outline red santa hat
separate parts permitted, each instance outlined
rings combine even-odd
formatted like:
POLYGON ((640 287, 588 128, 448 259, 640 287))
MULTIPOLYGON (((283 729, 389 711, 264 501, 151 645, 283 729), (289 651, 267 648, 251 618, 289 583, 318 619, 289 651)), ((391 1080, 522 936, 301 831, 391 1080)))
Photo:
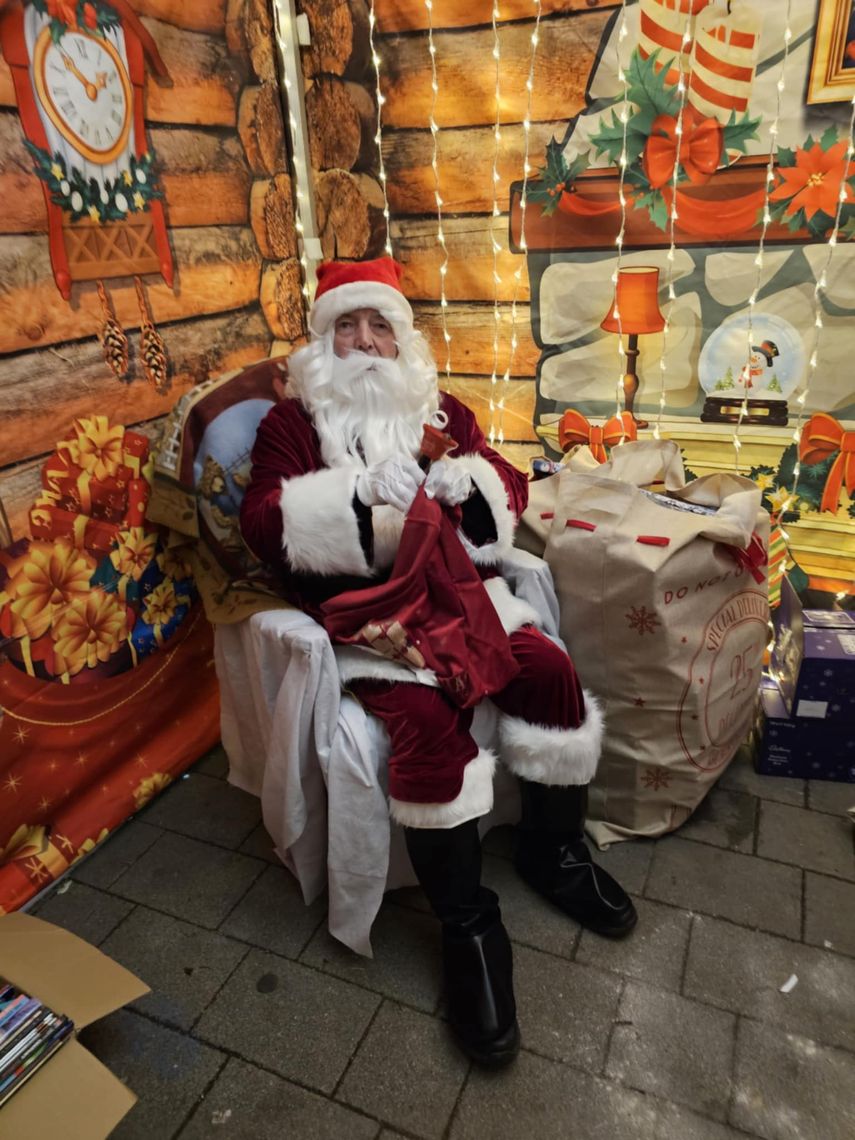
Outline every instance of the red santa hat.
POLYGON ((401 289, 402 267, 389 256, 361 262, 325 262, 318 267, 315 299, 309 315, 309 328, 316 337, 322 336, 340 315, 359 309, 368 308, 377 309, 398 330, 403 325, 410 330, 414 324, 412 310, 401 289))

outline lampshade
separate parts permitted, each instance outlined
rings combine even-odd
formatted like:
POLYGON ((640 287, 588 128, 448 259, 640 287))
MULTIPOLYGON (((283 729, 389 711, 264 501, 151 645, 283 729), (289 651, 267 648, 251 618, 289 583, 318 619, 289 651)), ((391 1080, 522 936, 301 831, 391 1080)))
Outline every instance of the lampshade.
POLYGON ((663 330, 665 322, 660 310, 658 300, 659 268, 640 266, 620 268, 616 289, 615 301, 600 327, 609 332, 632 334, 646 334, 663 330), (615 313, 616 307, 620 313, 620 322, 615 313))

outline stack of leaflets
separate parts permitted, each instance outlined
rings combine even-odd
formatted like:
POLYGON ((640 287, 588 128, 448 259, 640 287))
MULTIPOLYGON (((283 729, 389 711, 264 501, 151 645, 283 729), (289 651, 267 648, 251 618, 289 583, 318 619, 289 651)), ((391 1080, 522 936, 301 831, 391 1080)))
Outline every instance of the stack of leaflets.
POLYGON ((0 978, 0 1105, 22 1086, 71 1034, 74 1026, 68 1018, 53 1012, 36 999, 19 990, 16 986, 0 978))

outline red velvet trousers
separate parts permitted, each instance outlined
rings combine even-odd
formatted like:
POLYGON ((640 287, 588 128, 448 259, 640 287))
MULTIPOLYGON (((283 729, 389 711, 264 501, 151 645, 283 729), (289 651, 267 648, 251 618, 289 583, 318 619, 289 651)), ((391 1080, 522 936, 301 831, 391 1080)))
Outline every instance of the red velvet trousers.
MULTIPOLYGON (((349 681, 348 688, 368 712, 382 719, 391 740, 389 767, 389 795, 399 801, 415 803, 448 803, 460 795, 465 765, 478 754, 479 748, 470 734, 474 710, 458 708, 440 689, 415 683, 361 679, 349 681)), ((583 691, 572 663, 566 653, 533 627, 527 626, 510 635, 511 650, 520 666, 519 674, 500 692, 489 697, 502 714, 536 725, 561 729, 578 727, 585 719, 583 691)))

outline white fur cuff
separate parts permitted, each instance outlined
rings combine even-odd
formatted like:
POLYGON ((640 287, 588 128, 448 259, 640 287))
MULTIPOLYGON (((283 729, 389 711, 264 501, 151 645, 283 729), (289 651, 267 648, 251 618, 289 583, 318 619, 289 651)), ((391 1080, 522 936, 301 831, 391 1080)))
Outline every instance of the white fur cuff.
POLYGON ((470 475, 476 488, 484 498, 493 516, 497 537, 495 541, 479 546, 474 545, 462 530, 458 532, 465 548, 474 562, 481 565, 495 565, 511 551, 517 519, 509 506, 507 489, 501 477, 489 461, 475 453, 454 458, 448 457, 447 461, 462 466, 470 475))
POLYGON ((514 595, 505 579, 500 576, 484 580, 484 586, 501 621, 506 634, 510 634, 527 625, 540 625, 539 617, 536 610, 529 603, 514 595))
POLYGON ((371 571, 360 542, 358 520, 352 504, 357 473, 356 467, 340 467, 313 472, 282 481, 280 504, 283 522, 283 546, 285 557, 293 570, 324 575, 347 574, 370 575, 371 571))
POLYGON ((461 791, 455 799, 447 803, 415 803, 400 801, 390 796, 389 807, 391 818, 402 826, 417 828, 453 828, 472 819, 480 818, 491 810, 493 803, 493 777, 496 760, 495 754, 489 750, 481 749, 476 757, 465 766, 461 791))
POLYGON ((588 784, 595 775, 600 754, 604 729, 604 717, 596 698, 586 691, 584 695, 586 715, 585 721, 578 728, 562 729, 529 723, 520 718, 505 716, 500 717, 499 735, 502 761, 516 775, 536 783, 561 786, 588 784))

